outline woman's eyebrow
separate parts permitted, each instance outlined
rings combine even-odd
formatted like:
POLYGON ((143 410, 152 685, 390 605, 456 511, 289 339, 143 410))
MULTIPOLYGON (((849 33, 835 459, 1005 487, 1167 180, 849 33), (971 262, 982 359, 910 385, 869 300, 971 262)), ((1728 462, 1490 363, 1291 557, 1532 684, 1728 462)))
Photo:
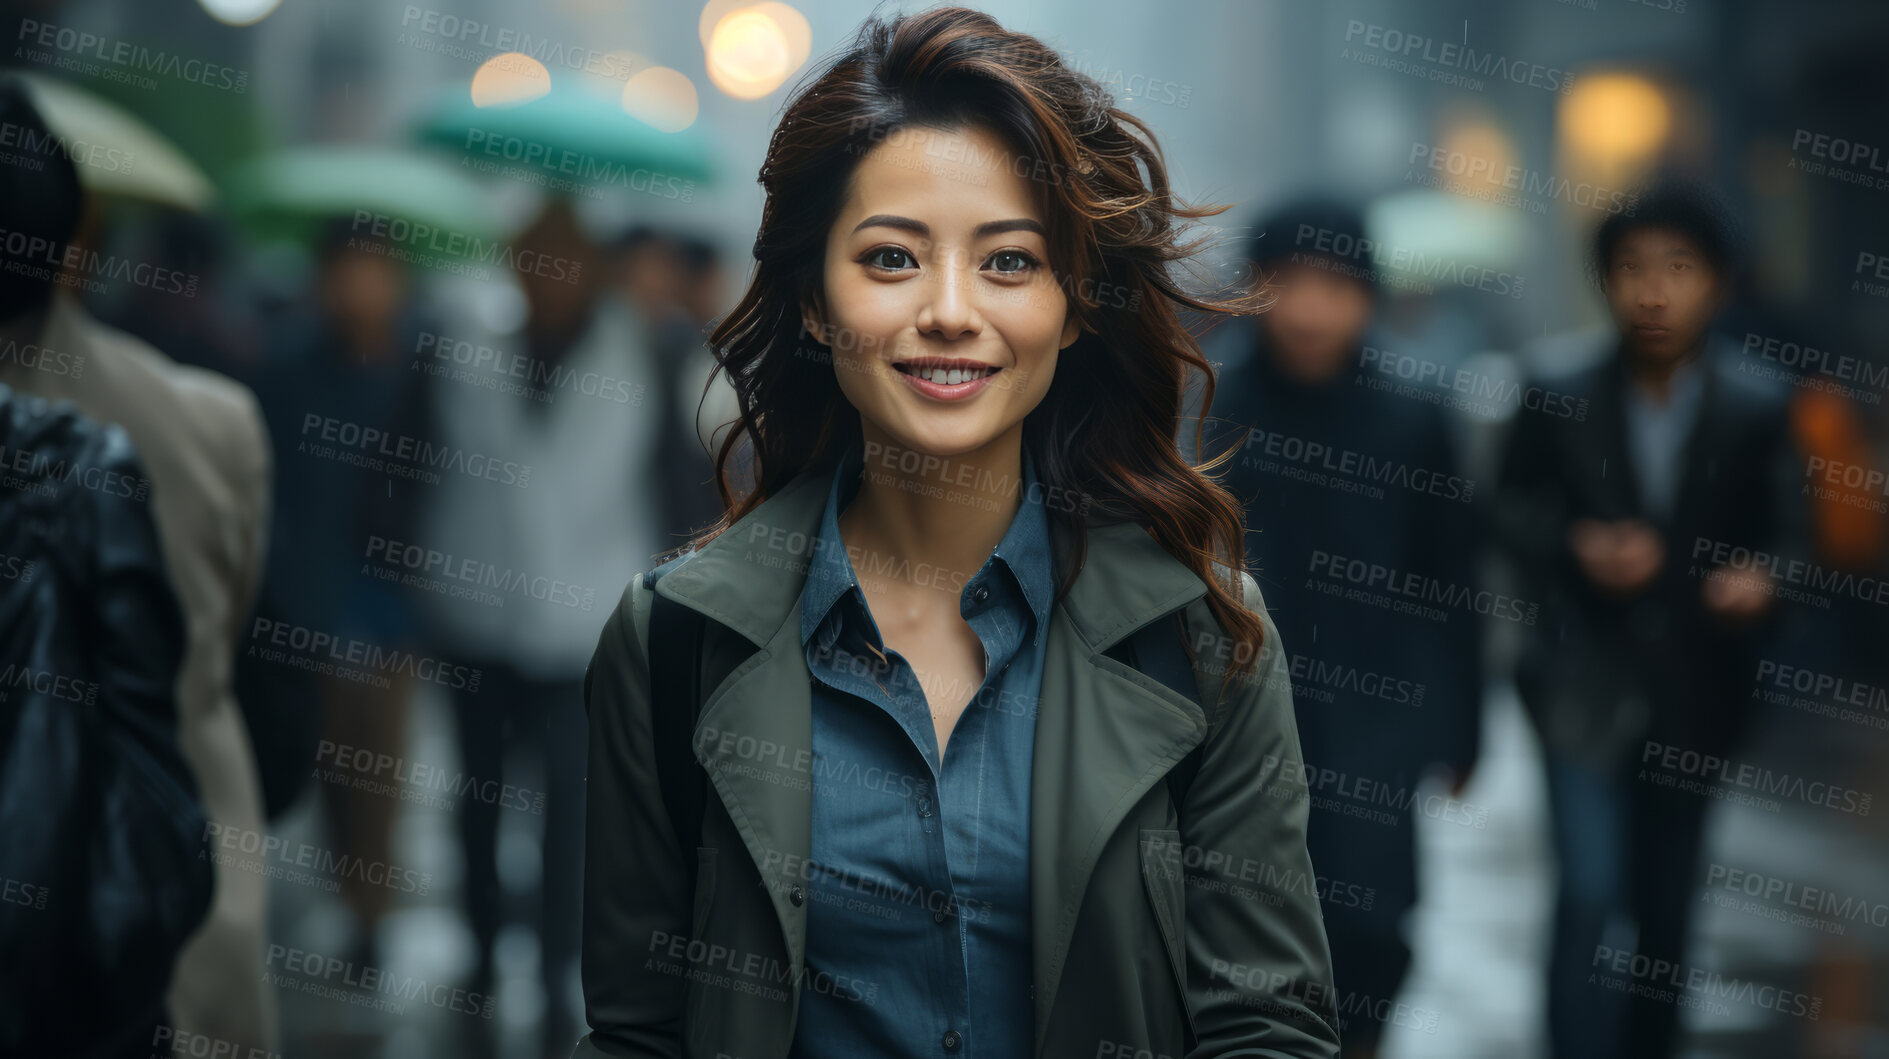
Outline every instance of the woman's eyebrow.
MULTIPOLYGON (((1033 232, 1047 239, 1048 234, 1044 226, 1038 222, 1026 217, 986 222, 977 226, 972 232, 973 238, 982 238, 989 235, 1012 231, 1026 231, 1033 232)), ((868 227, 881 226, 910 231, 923 237, 930 237, 930 228, 924 222, 901 216, 885 214, 877 214, 864 219, 853 229, 854 233, 868 227)))

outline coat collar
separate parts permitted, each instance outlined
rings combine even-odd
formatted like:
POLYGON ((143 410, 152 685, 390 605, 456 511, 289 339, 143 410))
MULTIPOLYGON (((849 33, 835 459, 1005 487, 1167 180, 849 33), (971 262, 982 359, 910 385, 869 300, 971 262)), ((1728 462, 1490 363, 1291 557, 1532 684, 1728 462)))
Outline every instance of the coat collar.
MULTIPOLYGON (((656 591, 729 627, 765 649, 785 620, 795 616, 835 468, 830 467, 803 472, 660 579, 656 591)), ((1085 564, 1061 605, 1091 651, 1102 652, 1143 624, 1203 596, 1207 586, 1138 525, 1126 522, 1106 525, 1087 524, 1088 549, 1085 564)), ((1059 570, 1074 545, 1067 531, 1059 522, 1051 521, 1052 548, 1059 570)))
MULTIPOLYGON (((1618 340, 1598 373, 1599 384, 1592 398, 1596 430, 1581 432, 1595 449, 1593 464, 1601 468, 1603 487, 1611 491, 1618 517, 1631 514, 1652 519, 1643 499, 1639 471, 1633 459, 1627 417, 1629 387, 1635 386, 1628 367, 1626 349, 1618 340)), ((1716 346, 1716 336, 1707 336, 1705 349, 1686 366, 1697 375, 1697 407, 1681 442, 1681 470, 1665 525, 1683 525, 1689 520, 1704 484, 1703 477, 1717 472, 1706 459, 1724 427, 1723 382, 1719 375, 1722 353, 1716 346)))
MULTIPOLYGON (((1030 882, 1036 1040, 1044 1040, 1082 898, 1104 846, 1136 802, 1205 736, 1207 719, 1196 702, 1102 654, 1133 631, 1179 608, 1196 608, 1208 586, 1135 523, 1090 524, 1084 566, 1052 613, 1037 712, 1031 801, 1030 882)), ((811 784, 802 762, 811 761, 811 695, 797 607, 835 468, 805 471, 662 577, 654 591, 711 618, 749 640, 757 649, 708 695, 696 724, 695 751, 765 885, 793 966, 805 960, 805 880, 811 848, 811 784)), ((1060 570, 1075 545, 1061 523, 1052 520, 1052 553, 1060 570)))

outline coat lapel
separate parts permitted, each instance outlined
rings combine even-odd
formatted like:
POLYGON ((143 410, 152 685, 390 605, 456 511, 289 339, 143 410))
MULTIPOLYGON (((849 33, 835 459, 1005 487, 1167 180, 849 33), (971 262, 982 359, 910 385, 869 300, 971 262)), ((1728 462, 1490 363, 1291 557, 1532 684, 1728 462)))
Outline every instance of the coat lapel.
POLYGON ((1090 529, 1086 563, 1052 622, 1039 703, 1034 747, 1031 815, 1031 900, 1037 1046, 1040 1050, 1063 973, 1076 919, 1102 848, 1135 803, 1205 736, 1207 718, 1196 703, 1104 656, 1103 652, 1139 627, 1205 595, 1207 586, 1139 527, 1127 523, 1090 529))
MULTIPOLYGON (((1671 527, 1678 528, 1698 526, 1704 499, 1721 472, 1718 455, 1722 447, 1727 425, 1721 393, 1722 382, 1709 349, 1695 364, 1703 374, 1701 394, 1695 420, 1685 440, 1682 469, 1672 510, 1671 527)), ((1668 540, 1668 548, 1683 547, 1689 555, 1692 541, 1668 540)))
MULTIPOLYGON (((1103 846, 1137 800, 1205 736, 1206 718, 1196 703, 1102 655, 1104 651, 1143 625, 1200 599, 1207 586, 1139 526, 1088 526, 1086 564, 1050 618, 1034 745, 1030 843, 1032 933, 1037 1041, 1043 1040, 1081 902, 1103 846)), ((709 694, 696 729, 696 753, 767 886, 790 955, 796 965, 805 958, 806 907, 790 900, 811 850, 811 690, 799 636, 798 603, 830 480, 831 470, 803 473, 660 580, 655 590, 746 637, 758 649, 709 694)), ((1053 551, 1060 569, 1075 543, 1062 523, 1052 522, 1053 551)))
POLYGON ((809 471, 798 476, 659 580, 654 591, 698 611, 750 641, 757 650, 708 693, 695 729, 694 750, 765 883, 791 961, 798 965, 804 957, 806 903, 791 900, 795 886, 802 886, 811 847, 811 681, 798 635, 798 603, 831 476, 809 471))
POLYGON ((1631 456, 1626 414, 1626 386, 1630 384, 1624 365, 1624 353, 1616 353, 1610 360, 1598 392, 1594 396, 1595 426, 1586 435, 1592 439, 1589 461, 1592 473, 1599 478, 1601 495, 1606 498, 1598 516, 1611 519, 1646 516, 1637 471, 1631 456))

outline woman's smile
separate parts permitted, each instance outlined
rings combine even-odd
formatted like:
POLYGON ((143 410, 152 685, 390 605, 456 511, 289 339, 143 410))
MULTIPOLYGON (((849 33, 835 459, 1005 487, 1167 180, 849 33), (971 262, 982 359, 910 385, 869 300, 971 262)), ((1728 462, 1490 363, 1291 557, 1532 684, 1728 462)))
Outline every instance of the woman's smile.
POLYGON ((963 358, 919 357, 893 364, 894 369, 916 393, 927 398, 942 401, 956 401, 968 399, 984 389, 1003 368, 963 358))

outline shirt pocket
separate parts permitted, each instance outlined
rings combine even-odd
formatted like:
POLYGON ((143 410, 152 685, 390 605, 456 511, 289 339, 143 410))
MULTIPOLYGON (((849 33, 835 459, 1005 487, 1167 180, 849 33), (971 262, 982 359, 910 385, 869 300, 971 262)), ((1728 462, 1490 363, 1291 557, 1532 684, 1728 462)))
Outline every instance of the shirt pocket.
POLYGON ((1185 886, 1182 871, 1184 849, 1180 832, 1175 828, 1140 828, 1139 856, 1143 884, 1168 960, 1190 1034, 1194 1028, 1186 981, 1186 949, 1185 886))

